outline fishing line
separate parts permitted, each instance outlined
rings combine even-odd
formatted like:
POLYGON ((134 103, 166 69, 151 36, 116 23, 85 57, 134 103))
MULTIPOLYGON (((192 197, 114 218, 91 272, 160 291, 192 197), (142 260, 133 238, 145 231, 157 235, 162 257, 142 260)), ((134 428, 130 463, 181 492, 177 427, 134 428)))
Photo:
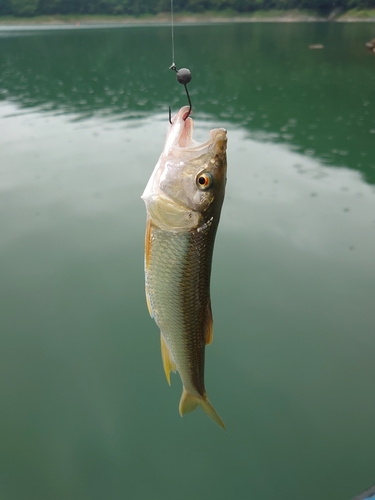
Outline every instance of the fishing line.
MULTIPOLYGON (((176 72, 176 77, 178 82, 184 85, 189 104, 189 109, 185 116, 184 115, 184 120, 186 120, 190 114, 192 110, 192 105, 189 93, 187 88, 187 84, 191 81, 192 75, 189 69, 185 68, 177 69, 175 62, 175 53, 174 30, 174 7, 173 0, 171 0, 171 34, 172 56, 172 65, 168 68, 176 72)), ((172 125, 171 114, 171 109, 169 106, 169 121, 172 125)))
POLYGON ((172 64, 170 67, 170 69, 176 69, 175 60, 175 54, 174 35, 174 9, 173 0, 171 0, 171 32, 172 52, 172 64))

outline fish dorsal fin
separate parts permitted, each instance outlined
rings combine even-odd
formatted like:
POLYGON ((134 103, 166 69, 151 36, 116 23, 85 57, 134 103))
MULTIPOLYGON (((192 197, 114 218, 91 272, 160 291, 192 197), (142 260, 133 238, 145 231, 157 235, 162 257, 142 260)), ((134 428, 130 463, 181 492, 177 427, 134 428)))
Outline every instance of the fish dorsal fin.
POLYGON ((213 339, 213 320, 211 306, 211 302, 209 298, 207 305, 206 314, 205 335, 205 343, 206 345, 210 345, 212 343, 213 339))
POLYGON ((177 368, 172 356, 172 355, 167 345, 162 333, 161 334, 161 350, 164 369, 167 380, 169 385, 171 385, 170 378, 170 373, 171 371, 175 372, 177 368))

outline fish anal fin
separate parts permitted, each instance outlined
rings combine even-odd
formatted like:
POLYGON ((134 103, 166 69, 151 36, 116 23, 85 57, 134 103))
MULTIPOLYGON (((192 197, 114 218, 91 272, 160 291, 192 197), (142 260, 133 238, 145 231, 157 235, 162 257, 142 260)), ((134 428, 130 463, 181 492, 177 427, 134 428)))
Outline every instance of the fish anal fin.
POLYGON ((169 385, 171 385, 170 378, 170 373, 171 371, 175 372, 177 368, 170 351, 162 334, 162 332, 160 336, 161 340, 161 349, 163 365, 166 377, 169 385))
POLYGON ((211 305, 211 301, 209 300, 208 299, 206 314, 205 335, 205 343, 206 345, 210 345, 212 343, 213 339, 213 321, 211 305))
POLYGON ((203 409, 206 414, 222 428, 225 429, 225 426, 222 420, 208 399, 207 395, 201 396, 196 396, 188 392, 184 386, 181 398, 179 408, 180 415, 182 416, 187 413, 194 411, 199 404, 203 409))

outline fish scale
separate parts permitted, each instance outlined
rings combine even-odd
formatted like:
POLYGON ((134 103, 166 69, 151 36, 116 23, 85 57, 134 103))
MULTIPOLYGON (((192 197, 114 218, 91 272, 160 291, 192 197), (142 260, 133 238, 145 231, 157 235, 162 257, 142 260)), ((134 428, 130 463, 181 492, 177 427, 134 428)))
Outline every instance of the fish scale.
POLYGON ((204 395, 204 359, 205 337, 204 324, 205 306, 209 297, 209 284, 211 261, 206 232, 198 233, 186 233, 180 234, 168 233, 157 228, 152 228, 152 235, 153 242, 147 274, 147 288, 156 321, 170 349, 180 374, 188 372, 199 395, 204 395), (186 352, 189 363, 184 364, 175 360, 182 359, 178 354, 182 349, 186 352), (176 335, 182 331, 184 335, 176 335))

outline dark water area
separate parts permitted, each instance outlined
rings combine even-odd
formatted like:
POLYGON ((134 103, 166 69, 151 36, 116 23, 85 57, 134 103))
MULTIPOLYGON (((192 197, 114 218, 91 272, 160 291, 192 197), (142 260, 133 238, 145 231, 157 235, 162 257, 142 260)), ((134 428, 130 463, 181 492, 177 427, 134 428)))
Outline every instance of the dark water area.
MULTIPOLYGON (((373 35, 372 24, 327 24, 323 23, 271 24, 211 26, 180 26, 176 36, 176 59, 178 66, 189 66, 194 76, 191 91, 197 116, 204 113, 214 118, 224 118, 251 131, 264 130, 273 135, 273 140, 293 145, 300 151, 317 157, 328 164, 341 164, 363 172, 369 182, 375 183, 375 158, 367 153, 375 141, 374 106, 375 91, 374 56, 363 46, 373 35), (307 50, 310 43, 324 43, 324 50, 307 50)), ((136 115, 165 111, 171 106, 178 107, 184 97, 179 95, 168 68, 171 64, 169 27, 149 28, 127 28, 129 29, 24 32, 21 36, 2 37, 0 95, 23 107, 40 107, 44 110, 90 115, 99 113, 136 115)))
POLYGON ((206 351, 206 383, 208 395, 228 428, 224 433, 199 410, 181 419, 177 413, 182 384, 176 375, 168 388, 162 368, 158 331, 147 311, 144 298, 143 253, 145 210, 140 196, 162 150, 168 123, 168 105, 175 111, 187 101, 171 70, 171 35, 169 26, 86 29, 0 29, 0 430, 0 499, 176 499, 226 498, 348 500, 375 483, 373 452, 375 444, 375 264, 375 58, 363 45, 375 36, 373 24, 281 23, 176 26, 176 65, 192 70, 191 92, 196 139, 205 140, 211 127, 225 127, 228 131, 228 186, 214 254, 212 289, 215 337, 206 351), (324 44, 323 50, 309 50, 308 44, 324 44))

